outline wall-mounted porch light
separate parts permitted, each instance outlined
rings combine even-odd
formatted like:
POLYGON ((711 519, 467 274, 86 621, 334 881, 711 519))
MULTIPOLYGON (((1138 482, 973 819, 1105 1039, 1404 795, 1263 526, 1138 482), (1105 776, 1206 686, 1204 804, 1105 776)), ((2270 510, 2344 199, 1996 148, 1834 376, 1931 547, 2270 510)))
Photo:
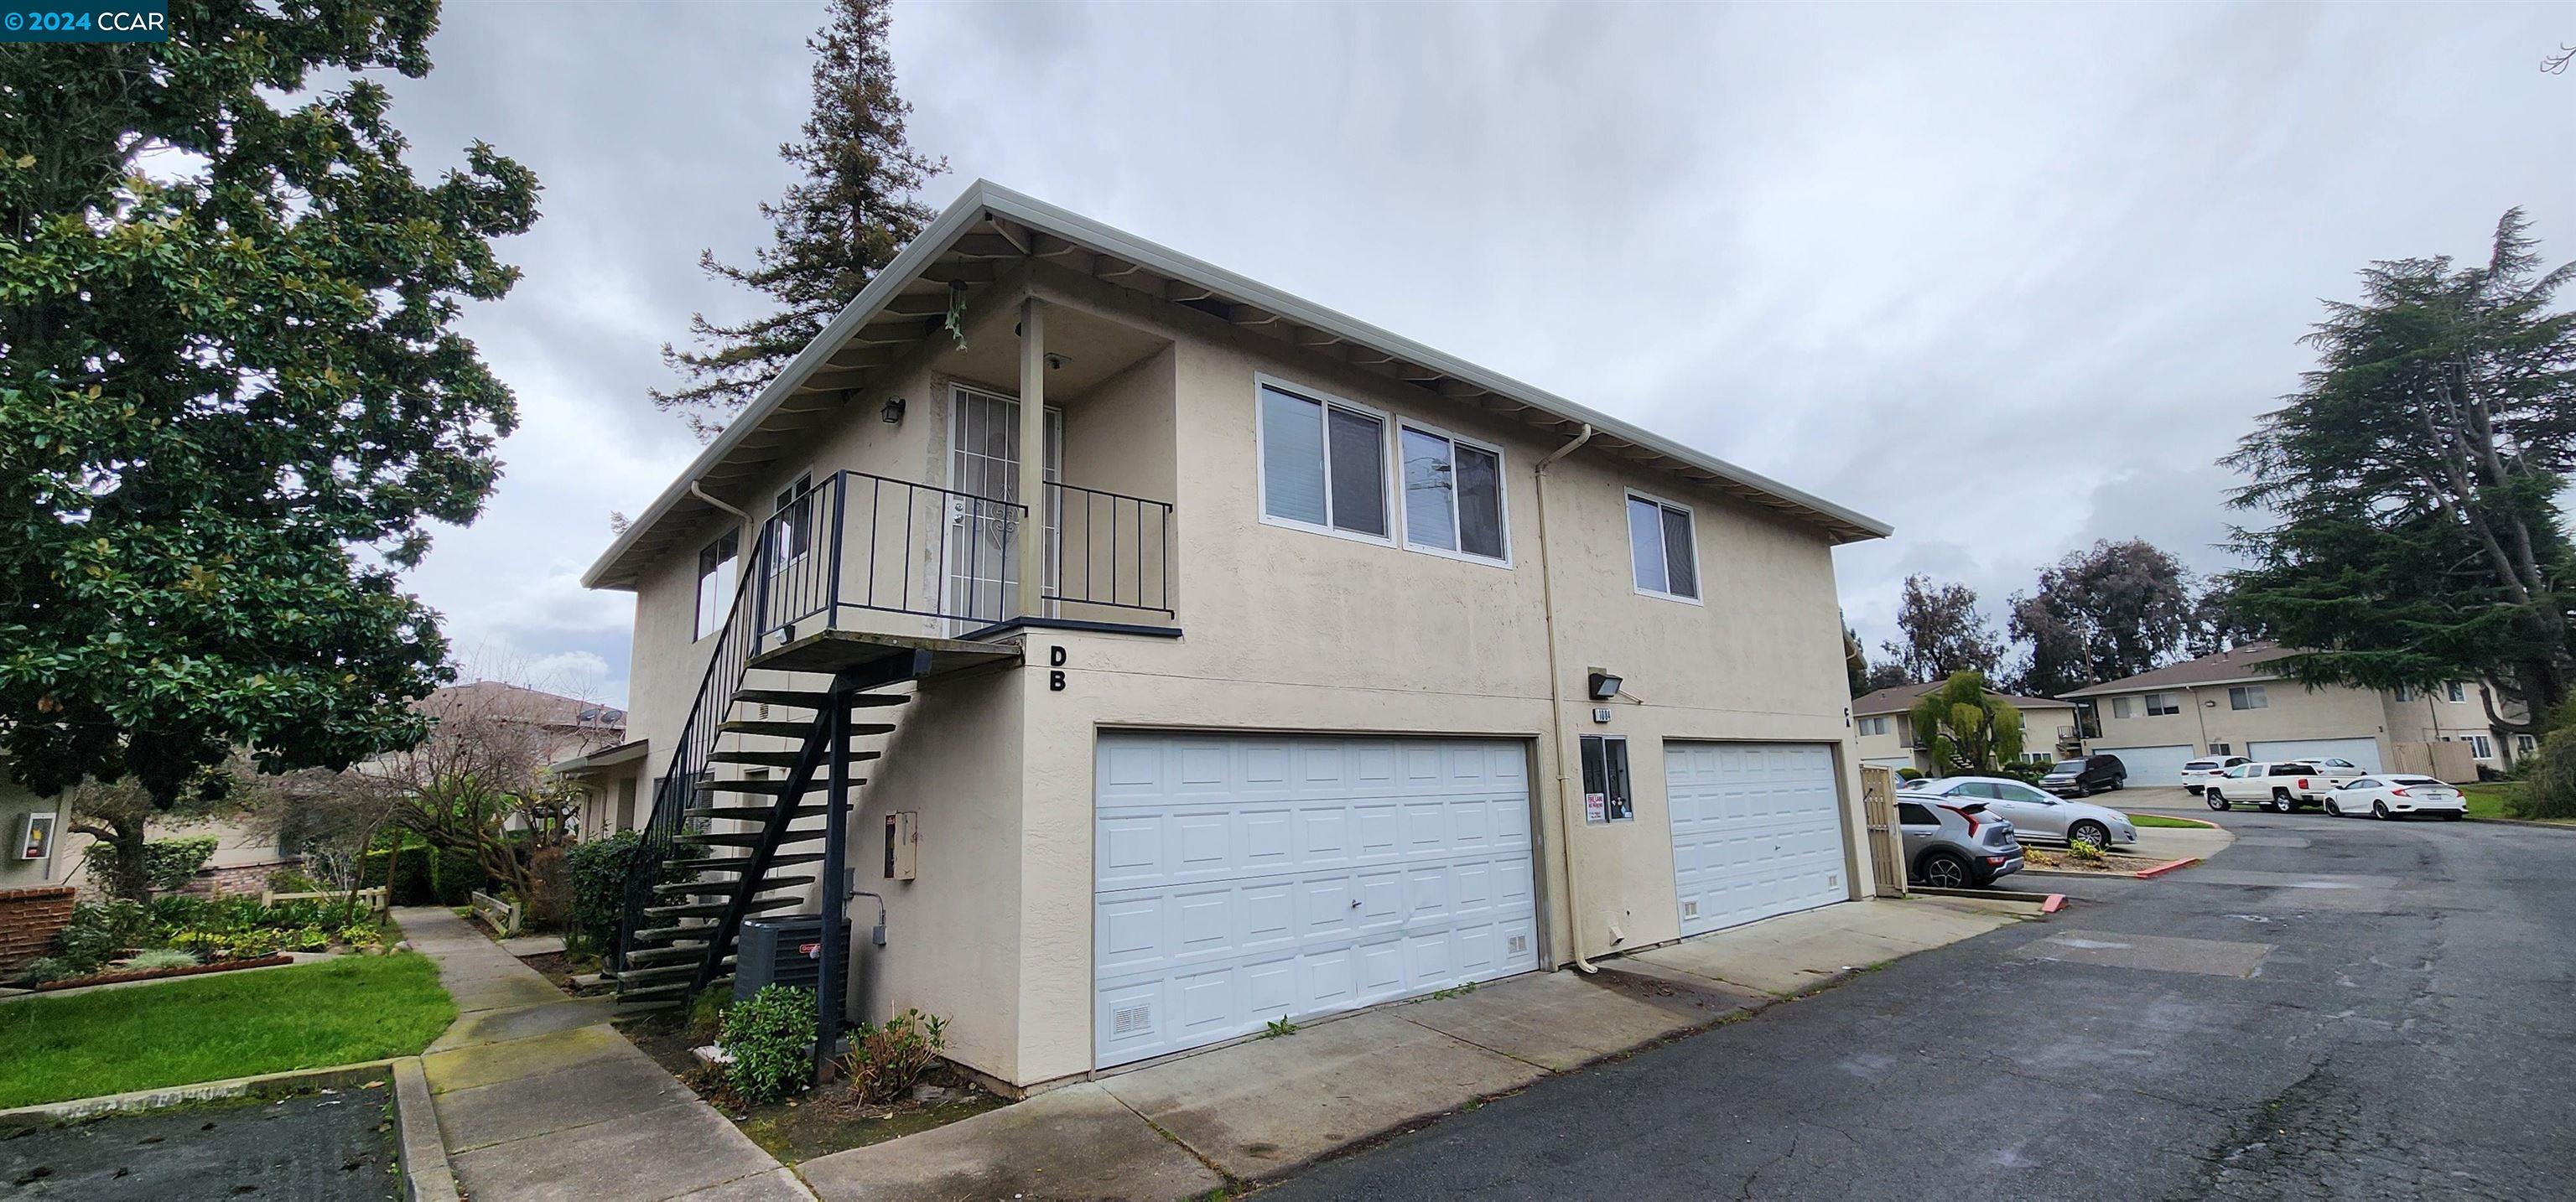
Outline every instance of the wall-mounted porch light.
POLYGON ((887 424, 899 424, 905 415, 906 401, 899 396, 887 400, 880 409, 880 420, 887 424))
POLYGON ((1616 698, 1620 693, 1624 682, 1622 677, 1596 669, 1589 672, 1588 681, 1588 692, 1591 699, 1597 701, 1606 701, 1616 698))

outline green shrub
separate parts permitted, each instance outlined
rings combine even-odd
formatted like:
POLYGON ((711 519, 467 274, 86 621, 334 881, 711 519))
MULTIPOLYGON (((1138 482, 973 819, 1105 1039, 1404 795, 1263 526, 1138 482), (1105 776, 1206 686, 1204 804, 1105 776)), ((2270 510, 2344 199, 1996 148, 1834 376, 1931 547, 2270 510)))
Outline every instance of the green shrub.
POLYGON ((477 858, 431 849, 428 854, 432 885, 437 904, 449 906, 463 906, 471 903, 471 894, 478 891, 491 892, 491 880, 477 858))
POLYGON ((399 906, 428 906, 437 902, 431 875, 433 852, 426 845, 402 846, 397 860, 395 851, 389 848, 370 851, 361 859, 360 884, 368 887, 388 885, 389 863, 391 875, 388 903, 399 906))
POLYGON ((142 952, 129 959, 124 968, 137 971, 154 971, 198 966, 201 961, 195 954, 175 948, 161 948, 142 952))
POLYGON ((2512 816, 2527 819, 2557 819, 2576 818, 2576 727, 2562 727, 2547 734, 2527 760, 2528 772, 2522 787, 2510 796, 2507 807, 2512 816))
POLYGON ((1910 782, 1925 779, 1927 775, 1920 770, 1910 767, 1896 769, 1896 776, 1903 781, 1910 782))
POLYGON ((56 937, 56 957, 65 965, 66 975, 84 975, 134 951, 160 945, 160 930, 152 908, 129 900, 117 899, 99 903, 76 904, 69 919, 56 937))
POLYGON ((810 1049, 816 1037, 816 996, 808 989, 772 983, 725 1011, 718 1045, 731 1057, 725 1071, 728 1085, 747 1102, 758 1103, 781 1099, 801 1090, 811 1077, 810 1049))
POLYGON ((17 970, 15 979, 19 984, 30 987, 78 975, 65 961, 58 957, 46 956, 24 962, 17 970))
POLYGON ((724 1015, 732 1000, 727 992, 716 989, 705 989, 692 996, 689 1003, 685 1032, 692 1041, 714 1042, 721 1034, 724 1015))
POLYGON ((297 868, 288 867, 275 870, 267 877, 266 886, 269 891, 278 893, 322 892, 321 884, 297 868))
POLYGON ((155 892, 171 892, 184 888, 213 856, 219 846, 218 836, 206 835, 148 841, 145 846, 145 873, 155 892))
MULTIPOLYGON (((564 855, 569 911, 565 919, 568 938, 577 936, 582 946, 592 950, 604 950, 614 945, 620 927, 628 876, 642 843, 635 831, 625 831, 572 846, 564 855)), ((683 876, 655 864, 648 886, 656 886, 683 880, 683 876)))
POLYGON ((855 1100, 865 1104, 885 1104, 903 1100, 938 1061, 944 1048, 944 1018, 909 1009, 890 1018, 882 1027, 863 1023, 855 1032, 853 1051, 842 1058, 838 1067, 850 1081, 855 1100))

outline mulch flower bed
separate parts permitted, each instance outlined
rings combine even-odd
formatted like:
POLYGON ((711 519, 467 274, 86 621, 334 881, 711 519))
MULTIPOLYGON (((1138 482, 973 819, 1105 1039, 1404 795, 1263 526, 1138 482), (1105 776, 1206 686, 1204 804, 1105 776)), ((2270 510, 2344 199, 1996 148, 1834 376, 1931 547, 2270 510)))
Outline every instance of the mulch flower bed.
POLYGON ((267 956, 158 969, 112 971, 46 982, 32 987, 36 992, 43 992, 117 983, 189 976, 243 969, 290 964, 295 961, 291 955, 275 954, 267 956))

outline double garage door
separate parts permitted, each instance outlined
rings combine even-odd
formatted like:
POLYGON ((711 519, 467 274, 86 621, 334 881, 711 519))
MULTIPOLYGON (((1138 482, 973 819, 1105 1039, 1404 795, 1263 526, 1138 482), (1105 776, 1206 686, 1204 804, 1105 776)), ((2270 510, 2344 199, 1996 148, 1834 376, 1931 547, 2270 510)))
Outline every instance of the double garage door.
MULTIPOLYGON (((1527 744, 1520 741, 1103 733, 1095 757, 1094 1064, 1103 1068, 1255 1033, 1271 1020, 1329 1014, 1538 968, 1527 744)), ((1685 936, 1847 898, 1838 779, 1828 746, 1666 742, 1664 752, 1681 928, 1685 936)))
POLYGON ((2341 758, 2368 772, 2376 773, 2382 770, 2377 739, 2372 737, 2251 742, 2248 746, 2249 758, 2263 761, 2341 758))
POLYGON ((1538 967, 1526 744, 1506 740, 1319 738, 1103 733, 1096 752, 1095 1061, 1103 1068, 1257 1032, 1269 1021, 1342 1011, 1538 967))
POLYGON ((2175 786, 2182 784, 2180 774, 2184 764, 2196 757, 2194 746, 2186 744, 2139 747, 2096 747, 2091 750, 2097 754, 2110 754, 2119 758, 2126 772, 2125 785, 2132 787, 2175 786))

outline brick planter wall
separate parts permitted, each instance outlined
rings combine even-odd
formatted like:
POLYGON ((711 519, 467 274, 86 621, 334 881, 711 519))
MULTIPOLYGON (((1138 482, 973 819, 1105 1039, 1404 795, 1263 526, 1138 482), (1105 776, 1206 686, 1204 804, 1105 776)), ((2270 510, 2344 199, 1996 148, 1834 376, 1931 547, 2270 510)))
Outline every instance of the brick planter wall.
POLYGON ((8 970, 46 953, 55 935, 68 921, 77 891, 71 886, 0 890, 0 971, 8 970))

